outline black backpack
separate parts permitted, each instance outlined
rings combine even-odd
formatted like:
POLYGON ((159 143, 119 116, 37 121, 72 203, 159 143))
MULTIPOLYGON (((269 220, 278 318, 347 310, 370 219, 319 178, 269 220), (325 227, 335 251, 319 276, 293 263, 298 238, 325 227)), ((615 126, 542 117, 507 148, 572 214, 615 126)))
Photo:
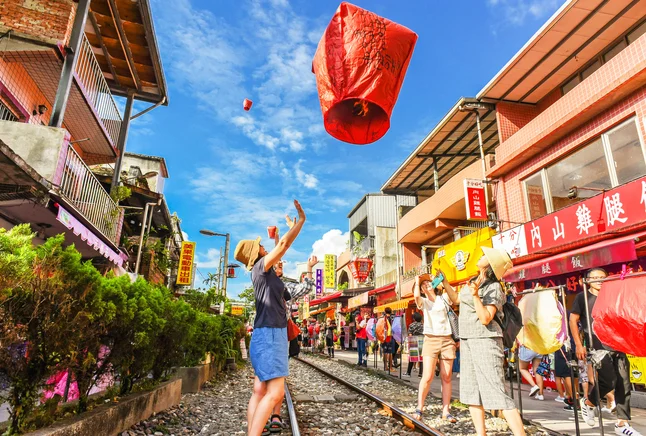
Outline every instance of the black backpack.
POLYGON ((506 301, 503 305, 502 310, 504 316, 501 322, 499 315, 494 316, 495 321, 500 325, 503 335, 503 343, 505 348, 510 349, 513 347, 516 338, 523 326, 521 310, 514 304, 506 301))

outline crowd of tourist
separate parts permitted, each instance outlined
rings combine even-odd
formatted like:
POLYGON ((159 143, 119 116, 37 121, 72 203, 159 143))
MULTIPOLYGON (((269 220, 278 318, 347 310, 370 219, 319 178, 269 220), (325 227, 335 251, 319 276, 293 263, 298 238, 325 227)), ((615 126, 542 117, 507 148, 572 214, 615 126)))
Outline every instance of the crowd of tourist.
POLYGON ((357 365, 367 366, 369 354, 380 355, 386 372, 399 368, 403 348, 408 352, 408 365, 405 375, 410 377, 414 368, 418 366, 419 385, 417 406, 412 418, 423 420, 425 402, 434 376, 441 377, 442 419, 450 424, 457 421, 451 412, 453 371, 459 371, 460 401, 468 406, 477 435, 486 435, 485 410, 501 411, 514 435, 525 435, 523 421, 514 401, 506 390, 505 375, 516 357, 520 374, 530 387, 529 397, 544 402, 545 382, 553 373, 558 393, 556 400, 567 410, 575 410, 579 405, 584 421, 591 426, 596 425, 595 407, 605 400, 604 411, 616 414, 615 434, 629 436, 641 436, 630 424, 630 385, 628 360, 624 353, 607 349, 590 328, 594 320, 588 319, 607 273, 598 267, 588 271, 586 277, 590 285, 587 297, 582 293, 577 295, 568 317, 571 335, 553 355, 553 366, 549 358, 514 340, 519 331, 514 330, 510 342, 506 337, 514 327, 505 288, 501 283, 503 275, 513 265, 509 256, 504 250, 482 247, 483 254, 477 264, 480 273, 459 289, 453 287, 441 270, 436 270, 434 278, 427 274, 416 277, 413 293, 417 311, 413 313, 406 337, 395 338, 396 323, 400 321, 389 307, 369 321, 357 311, 346 320, 327 319, 323 322, 315 318, 302 320, 288 342, 288 325, 293 323, 286 302, 307 294, 312 288, 312 267, 318 262, 315 257, 309 258, 306 278, 299 284, 282 282, 282 258, 301 230, 306 217, 299 203, 294 201, 299 218, 287 218, 288 232, 281 238, 276 232, 274 249, 267 251, 259 240, 242 240, 235 249, 235 258, 250 269, 256 301, 256 313, 249 355, 256 375, 248 410, 248 431, 250 435, 266 435, 283 429, 280 408, 284 394, 284 380, 288 375, 288 356, 298 356, 302 348, 335 358, 335 348, 350 348, 356 339, 357 365))

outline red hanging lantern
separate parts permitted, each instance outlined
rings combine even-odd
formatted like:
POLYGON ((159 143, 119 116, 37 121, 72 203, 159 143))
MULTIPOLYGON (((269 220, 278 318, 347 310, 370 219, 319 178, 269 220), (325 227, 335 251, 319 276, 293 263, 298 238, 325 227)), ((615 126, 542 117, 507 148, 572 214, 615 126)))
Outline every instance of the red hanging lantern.
POLYGON ((365 282, 366 278, 367 279, 373 264, 372 260, 365 258, 358 258, 348 264, 353 277, 356 281, 357 279, 359 283, 365 282))
POLYGON ((236 269, 233 267, 229 266, 227 270, 227 278, 235 278, 236 276, 236 269))
POLYGON ((342 141, 360 145, 371 143, 383 137, 390 127, 390 117, 395 104, 418 37, 415 33, 405 27, 344 1, 337 10, 319 43, 313 62, 312 69, 316 76, 318 92, 326 131, 332 136, 342 141))
POLYGON ((245 111, 249 111, 251 108, 253 103, 252 101, 248 99, 244 99, 243 104, 243 108, 245 111))

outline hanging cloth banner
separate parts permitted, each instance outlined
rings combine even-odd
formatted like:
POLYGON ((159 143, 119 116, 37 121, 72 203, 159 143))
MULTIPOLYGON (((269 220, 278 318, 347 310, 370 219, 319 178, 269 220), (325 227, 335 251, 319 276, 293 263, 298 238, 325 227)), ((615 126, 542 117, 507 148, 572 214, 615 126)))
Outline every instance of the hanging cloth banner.
POLYGON ((603 344, 613 349, 638 357, 646 357, 646 277, 638 276, 603 283, 592 312, 593 330, 603 344))
POLYGON ((518 306, 521 312, 524 325, 518 336, 519 342, 527 348, 539 354, 546 355, 554 352, 562 348, 563 342, 559 340, 562 336, 563 316, 557 304, 555 291, 542 291, 524 295, 519 302, 518 306))
POLYGON ((321 38, 312 63, 312 70, 315 74, 320 102, 326 131, 336 139, 353 144, 362 145, 372 143, 383 137, 390 127, 390 117, 396 102, 418 37, 415 33, 405 27, 352 4, 342 2, 321 38))

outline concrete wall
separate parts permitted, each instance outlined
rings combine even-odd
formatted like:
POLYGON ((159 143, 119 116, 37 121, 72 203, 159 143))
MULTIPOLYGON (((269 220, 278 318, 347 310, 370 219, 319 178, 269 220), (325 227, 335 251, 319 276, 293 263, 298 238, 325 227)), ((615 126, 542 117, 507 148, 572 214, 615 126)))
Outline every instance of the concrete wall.
POLYGON ((375 277, 384 275, 397 269, 397 237, 395 228, 379 227, 375 227, 375 254, 374 261, 375 277))
POLYGON ((152 191, 163 195, 164 189, 165 179, 162 175, 162 167, 160 162, 155 160, 141 158, 125 154, 123 160, 123 164, 122 171, 129 171, 131 166, 139 167, 143 175, 152 171, 158 172, 157 176, 153 177, 147 179, 148 185, 152 191))
POLYGON ((64 129, 55 128, 15 122, 5 121, 0 121, 0 140, 10 147, 13 152, 19 156, 42 177, 50 182, 54 180, 54 175, 58 166, 59 158, 67 133, 64 129))
POLYGON ((181 394, 190 393, 196 393, 201 391, 204 384, 214 376, 217 370, 215 363, 208 363, 210 364, 205 364, 194 367, 182 367, 178 369, 177 378, 181 380, 182 384, 181 389, 181 394))
POLYGON ((181 399, 182 380, 176 379, 163 384, 153 391, 135 394, 121 399, 119 403, 102 405, 91 411, 80 416, 61 421, 53 426, 36 431, 28 434, 34 436, 76 436, 81 435, 104 436, 114 436, 127 429, 133 425, 157 413, 179 404, 181 399))

